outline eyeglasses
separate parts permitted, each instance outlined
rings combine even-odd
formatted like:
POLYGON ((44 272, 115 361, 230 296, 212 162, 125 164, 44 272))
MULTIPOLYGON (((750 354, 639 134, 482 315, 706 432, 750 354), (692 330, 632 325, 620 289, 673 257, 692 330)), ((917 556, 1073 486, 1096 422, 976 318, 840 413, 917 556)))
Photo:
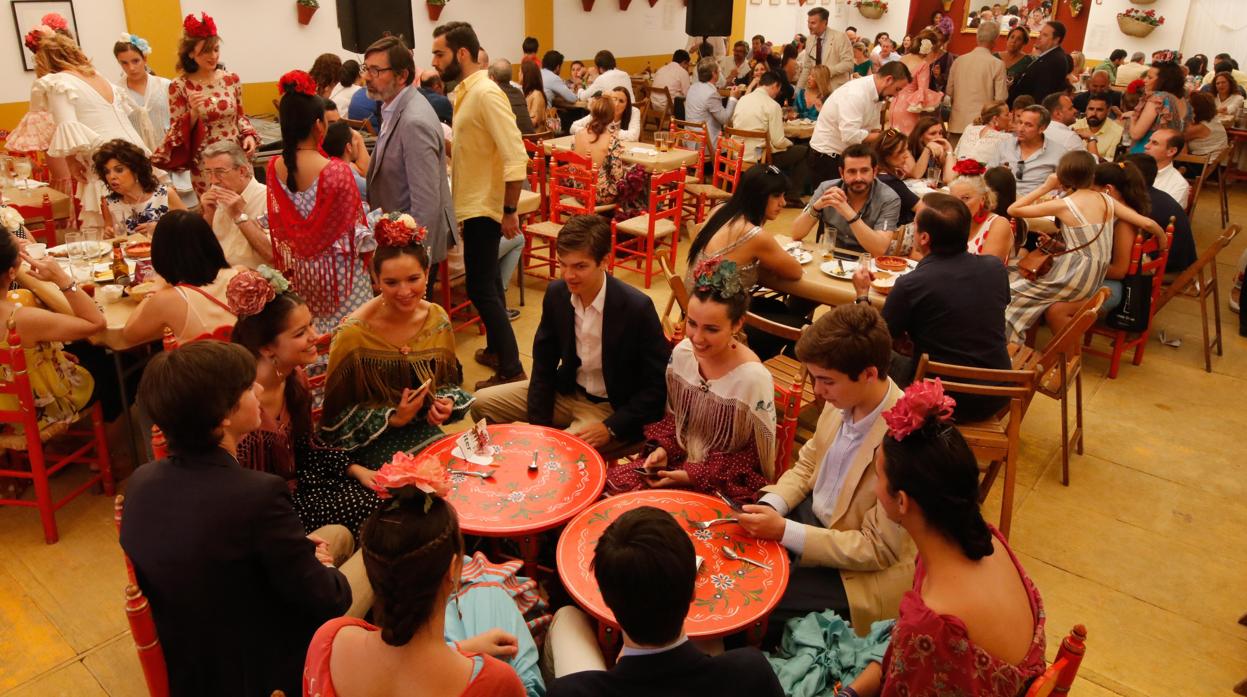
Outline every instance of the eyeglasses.
POLYGON ((377 77, 380 73, 388 71, 393 71, 394 69, 390 67, 364 66, 363 71, 371 77, 377 77))
POLYGON ((1023 178, 1025 170, 1025 160, 1017 160, 1017 166, 1015 172, 1015 178, 1020 181, 1023 178))
POLYGON ((202 174, 212 178, 222 177, 234 171, 236 168, 218 168, 214 169, 202 169, 200 170, 202 174))

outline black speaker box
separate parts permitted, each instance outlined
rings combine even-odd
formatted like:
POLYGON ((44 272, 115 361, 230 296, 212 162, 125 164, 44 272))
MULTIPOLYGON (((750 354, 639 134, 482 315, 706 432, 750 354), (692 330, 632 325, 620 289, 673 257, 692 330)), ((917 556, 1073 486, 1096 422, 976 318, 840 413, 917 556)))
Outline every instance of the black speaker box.
POLYGON ((343 50, 362 54, 368 46, 386 34, 401 36, 410 47, 414 42, 414 30, 411 0, 336 0, 339 27, 343 50))
POLYGON ((707 36, 730 36, 732 27, 733 7, 734 0, 688 0, 686 12, 686 33, 690 36, 698 37, 707 36))

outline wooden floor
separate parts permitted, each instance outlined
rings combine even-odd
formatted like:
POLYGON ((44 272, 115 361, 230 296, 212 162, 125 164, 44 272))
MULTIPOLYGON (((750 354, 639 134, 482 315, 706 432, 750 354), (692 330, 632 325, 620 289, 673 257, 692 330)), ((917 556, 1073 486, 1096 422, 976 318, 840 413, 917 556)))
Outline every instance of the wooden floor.
MULTIPOLYGON (((1237 316, 1223 309, 1225 355, 1214 359, 1212 374, 1205 373, 1199 344, 1199 310, 1193 301, 1178 298, 1162 311, 1155 325, 1185 342, 1179 349, 1151 341, 1142 367, 1123 365, 1118 380, 1105 379, 1105 361, 1090 357, 1086 380, 1086 455, 1073 459, 1071 487, 1061 486, 1057 403, 1038 396, 1024 424, 1012 543, 1042 594, 1047 617, 1049 661, 1064 634, 1077 622, 1089 628, 1087 655, 1073 693, 1078 697, 1106 695, 1225 695, 1247 675, 1247 628, 1236 623, 1247 610, 1247 463, 1240 438, 1247 429, 1247 340, 1237 336, 1237 316)), ((61 543, 45 546, 34 510, 0 508, 0 688, 5 697, 95 696, 136 697, 146 694, 122 607, 124 571, 112 521, 111 500, 88 494, 60 511, 61 543)), ((530 279, 525 306, 514 327, 527 363, 545 284, 530 279)), ((1202 250, 1219 231, 1215 192, 1205 191, 1196 217, 1198 245, 1202 250)), ((484 338, 473 332, 458 335, 468 386, 486 375, 470 358, 484 338)), ((1247 242, 1244 236, 1221 256, 1220 275, 1225 303, 1234 263, 1247 242)), ((1247 194, 1240 187, 1231 200, 1233 217, 1247 221, 1247 194)), ((668 294, 656 284, 651 292, 660 310, 668 294)), ((55 484, 67 488, 79 473, 66 473, 55 484)), ((997 494, 985 506, 990 519, 999 508, 997 494)), ((786 211, 776 228, 783 230, 795 211, 786 211)), ((518 293, 513 283, 509 303, 517 307, 518 293)))

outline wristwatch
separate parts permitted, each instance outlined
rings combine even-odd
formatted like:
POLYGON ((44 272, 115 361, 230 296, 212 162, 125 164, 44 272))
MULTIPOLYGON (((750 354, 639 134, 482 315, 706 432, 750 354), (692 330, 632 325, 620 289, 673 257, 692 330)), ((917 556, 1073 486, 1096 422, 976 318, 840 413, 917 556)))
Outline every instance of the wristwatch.
POLYGON ((864 295, 860 295, 855 298, 854 303, 857 304, 869 304, 870 301, 868 296, 864 295))
POLYGON ((57 287, 63 294, 75 291, 79 289, 78 284, 76 280, 71 280, 71 283, 67 286, 63 288, 57 287))
POLYGON ((616 433, 610 425, 603 423, 609 435, 612 440, 619 440, 619 439, 616 433))
POLYGON ((245 212, 234 218, 233 222, 236 226, 240 226, 245 223, 251 220, 250 216, 245 212))
POLYGON ((514 206, 510 206, 504 205, 503 210, 504 214, 508 215, 513 214, 517 212, 517 208, 514 206))

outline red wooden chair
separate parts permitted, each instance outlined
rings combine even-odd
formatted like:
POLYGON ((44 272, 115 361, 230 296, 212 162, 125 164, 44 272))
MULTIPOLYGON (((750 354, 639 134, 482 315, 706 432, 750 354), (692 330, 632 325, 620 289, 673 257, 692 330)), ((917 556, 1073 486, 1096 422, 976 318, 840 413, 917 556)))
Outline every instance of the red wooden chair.
POLYGON ((466 296, 462 302, 455 304, 453 300, 453 291, 450 273, 449 263, 443 262, 438 265, 438 291, 443 309, 445 310, 452 326, 452 331, 456 332, 476 324, 480 333, 484 334, 484 326, 479 315, 474 309, 470 300, 466 296))
POLYGON ((685 183, 683 170, 677 169, 661 174, 651 175, 648 205, 648 212, 622 221, 611 220, 612 234, 610 268, 611 274, 618 268, 634 271, 644 275, 644 287, 648 289, 655 274, 654 263, 656 255, 665 244, 668 264, 673 267, 676 263, 685 183), (621 241, 621 234, 629 238, 621 241))
MULTIPOLYGON (((125 589, 125 611, 149 694, 153 697, 167 697, 169 693, 167 666, 159 640, 149 604, 138 584, 132 562, 122 551, 128 577, 128 583, 125 589)), ((152 447, 158 459, 165 456, 163 436, 153 427, 152 447)), ((118 533, 120 533, 124 503, 124 495, 117 495, 115 499, 114 520, 118 533)))
POLYGON ((1147 326, 1142 332, 1132 333, 1110 327, 1102 323, 1094 324, 1084 340, 1084 352, 1109 358, 1110 362, 1108 377, 1115 380, 1123 354, 1130 348, 1134 348, 1133 365, 1141 365, 1155 314, 1158 309, 1166 265, 1173 238, 1173 222, 1172 218, 1166 232, 1168 243, 1162 252, 1156 238, 1148 237, 1145 241, 1143 233, 1137 234, 1131 252, 1131 259, 1127 274, 1132 275, 1140 273, 1152 275, 1149 319, 1147 326), (1093 342, 1095 336, 1105 337, 1110 345, 1108 350, 1096 348, 1093 342))
POLYGON ((44 194, 40 206, 25 206, 15 205, 11 206, 26 220, 33 220, 37 219, 41 221, 39 225, 27 226, 27 231, 35 241, 43 243, 50 247, 58 245, 54 213, 49 195, 44 194))
POLYGON ((1085 643, 1087 631, 1083 624, 1073 626, 1071 633, 1064 638, 1057 653, 1056 659, 1041 676, 1034 681, 1026 692, 1024 697, 1048 697, 1053 694, 1063 695, 1068 694, 1085 654, 1085 643))
POLYGON ((521 273, 548 280, 557 278, 557 258, 556 245, 557 235, 568 218, 577 215, 592 214, 597 211, 596 186, 598 171, 593 165, 591 159, 568 150, 556 149, 553 153, 548 179, 548 219, 523 226, 526 241, 521 263, 521 273))
MULTIPOLYGON (((776 432, 777 447, 773 481, 777 481, 791 464, 794 451, 799 419, 802 409, 808 406, 816 406, 817 399, 807 378, 807 372, 803 363, 781 353, 762 363, 772 375, 775 392, 776 432)), ((749 311, 745 317, 745 324, 766 333, 794 342, 800 338, 802 329, 771 321, 749 311)))
POLYGON ((704 183, 704 174, 705 158, 707 149, 706 142, 707 137, 704 130, 678 129, 673 126, 671 130, 673 147, 694 151, 698 154, 696 161, 685 167, 687 173, 686 184, 697 184, 704 183))
POLYGON ((736 188, 743 170, 744 142, 720 136, 716 144, 710 184, 687 184, 687 191, 695 196, 696 204, 694 222, 699 223, 704 221, 713 202, 729 199, 736 188))
POLYGON ((8 468, 0 469, 0 476, 32 481, 34 492, 34 501, 17 498, 0 498, 0 504, 35 508, 39 510, 46 542, 53 545, 59 538, 54 513, 89 488, 99 485, 106 495, 113 495, 114 485, 101 405, 97 401, 78 414, 76 422, 89 417, 92 430, 71 430, 71 423, 57 422, 41 428, 37 420, 37 410, 27 367, 27 358, 17 331, 11 327, 8 334, 8 347, 0 348, 0 394, 12 395, 18 403, 18 408, 0 410, 0 424, 11 424, 0 435, 0 447, 8 451, 8 468), (50 483, 52 477, 72 463, 93 463, 99 470, 58 500, 53 499, 50 483), (45 443, 63 436, 84 437, 86 441, 67 454, 45 451, 45 443), (24 459, 30 469, 17 467, 24 459), (19 427, 23 431, 19 434, 11 429, 19 427))

